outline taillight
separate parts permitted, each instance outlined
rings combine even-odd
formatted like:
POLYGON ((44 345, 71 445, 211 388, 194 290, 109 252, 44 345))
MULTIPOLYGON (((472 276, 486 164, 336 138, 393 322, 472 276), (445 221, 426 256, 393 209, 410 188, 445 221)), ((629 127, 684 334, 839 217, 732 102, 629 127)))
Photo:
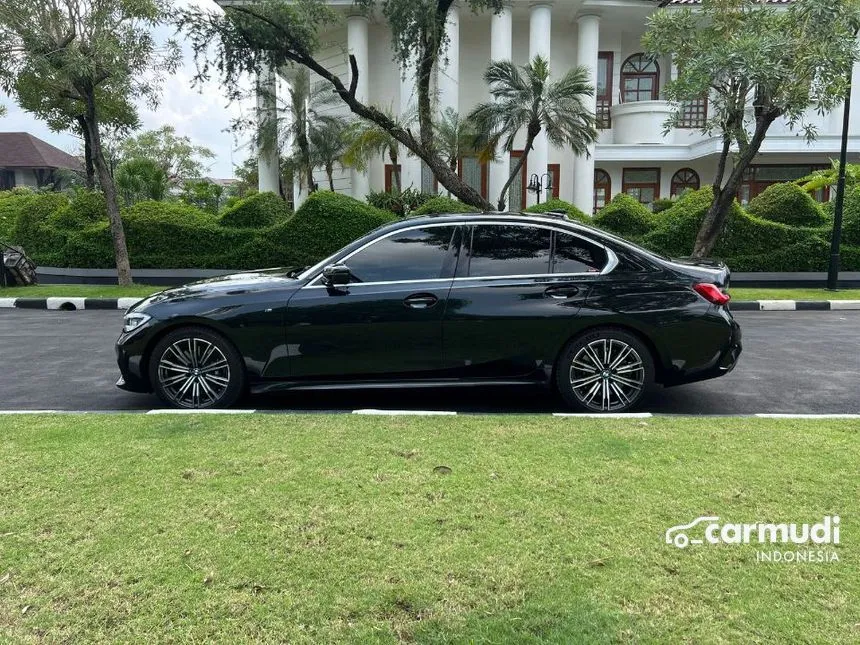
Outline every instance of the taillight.
POLYGON ((696 292, 710 302, 717 305, 726 305, 730 300, 730 296, 715 285, 710 283, 698 283, 692 286, 696 292))

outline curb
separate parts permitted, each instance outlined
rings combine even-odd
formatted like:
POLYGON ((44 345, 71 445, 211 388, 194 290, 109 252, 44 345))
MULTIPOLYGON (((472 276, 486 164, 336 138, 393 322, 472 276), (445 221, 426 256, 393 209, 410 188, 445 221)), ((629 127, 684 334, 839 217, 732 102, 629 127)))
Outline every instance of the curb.
POLYGON ((84 309, 99 310, 126 310, 142 299, 137 297, 115 298, 56 297, 49 297, 45 298, 0 298, 0 308, 13 308, 72 311, 84 309))
POLYGON ((729 307, 730 311, 831 311, 860 310, 860 300, 825 300, 821 301, 793 300, 760 300, 758 301, 738 301, 730 302, 729 307))
MULTIPOLYGON (((136 297, 114 298, 53 297, 45 298, 0 298, 0 308, 13 308, 72 311, 85 309, 96 310, 125 310, 142 299, 136 297)), ((729 304, 730 311, 833 311, 860 310, 860 300, 825 300, 821 301, 791 300, 761 300, 757 301, 734 301, 729 304)))

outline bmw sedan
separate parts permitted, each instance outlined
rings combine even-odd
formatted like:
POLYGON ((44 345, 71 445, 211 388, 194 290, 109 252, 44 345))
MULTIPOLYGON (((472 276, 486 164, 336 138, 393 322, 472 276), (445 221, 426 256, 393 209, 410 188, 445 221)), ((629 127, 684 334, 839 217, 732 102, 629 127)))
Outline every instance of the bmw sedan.
POLYGON ((655 384, 670 386, 722 376, 734 368, 741 350, 741 331, 727 307, 729 270, 717 262, 666 259, 603 231, 555 215, 459 214, 404 219, 377 229, 314 266, 297 269, 275 269, 231 275, 166 290, 141 301, 128 310, 116 348, 121 377, 116 385, 135 392, 155 392, 167 405, 183 408, 231 407, 246 392, 383 387, 460 387, 481 384, 514 385, 538 384, 554 388, 569 407, 589 412, 624 412, 638 405, 655 384))

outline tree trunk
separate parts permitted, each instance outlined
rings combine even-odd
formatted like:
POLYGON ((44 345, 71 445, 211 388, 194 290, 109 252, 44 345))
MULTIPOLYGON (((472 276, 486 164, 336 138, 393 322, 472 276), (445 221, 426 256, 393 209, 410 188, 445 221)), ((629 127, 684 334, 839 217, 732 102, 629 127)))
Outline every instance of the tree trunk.
POLYGON ((92 90, 86 94, 87 102, 87 111, 85 122, 91 146, 93 162, 105 197, 113 244, 119 285, 132 285, 132 278, 125 236, 118 203, 114 181, 111 175, 102 149, 95 103, 94 94, 92 90))
MULTIPOLYGON (((716 244, 730 210, 745 171, 756 156, 773 121, 779 116, 779 112, 772 110, 756 116, 756 128, 752 138, 739 156, 724 186, 714 185, 714 198, 701 224, 691 255, 696 258, 708 257, 716 244)), ((717 179, 721 179, 724 173, 729 146, 724 139, 723 156, 718 164, 717 179)))
POLYGON ((92 154, 92 148, 88 131, 85 119, 83 115, 78 115, 76 119, 82 134, 84 145, 85 179, 85 185, 88 190, 95 190, 95 171, 92 154))
POLYGON ((504 185, 500 193, 498 207, 498 211, 504 211, 506 206, 505 198, 508 190, 526 162, 528 156, 533 146, 533 142, 540 131, 540 126, 535 127, 531 124, 528 129, 526 144, 522 153, 514 167, 507 181, 504 185))
POLYGON ((335 191, 333 177, 333 167, 327 164, 326 168, 326 172, 329 184, 330 191, 333 192, 335 191))

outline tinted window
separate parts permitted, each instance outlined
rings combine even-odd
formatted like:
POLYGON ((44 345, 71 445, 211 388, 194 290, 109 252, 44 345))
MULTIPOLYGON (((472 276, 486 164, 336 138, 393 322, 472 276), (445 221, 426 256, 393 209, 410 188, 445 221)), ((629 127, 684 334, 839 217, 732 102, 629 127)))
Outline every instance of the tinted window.
POLYGON ((549 263, 551 230, 527 226, 494 225, 486 225, 473 228, 472 249, 468 275, 477 277, 544 274, 549 273, 549 263))
POLYGON ((374 243, 345 261, 353 276, 352 282, 368 282, 434 279, 442 277, 443 266, 447 257, 455 226, 408 230, 397 233, 374 243))
POLYGON ((599 272, 606 265, 607 257, 605 250, 578 237, 563 233, 557 232, 553 257, 553 273, 576 273, 599 272))

